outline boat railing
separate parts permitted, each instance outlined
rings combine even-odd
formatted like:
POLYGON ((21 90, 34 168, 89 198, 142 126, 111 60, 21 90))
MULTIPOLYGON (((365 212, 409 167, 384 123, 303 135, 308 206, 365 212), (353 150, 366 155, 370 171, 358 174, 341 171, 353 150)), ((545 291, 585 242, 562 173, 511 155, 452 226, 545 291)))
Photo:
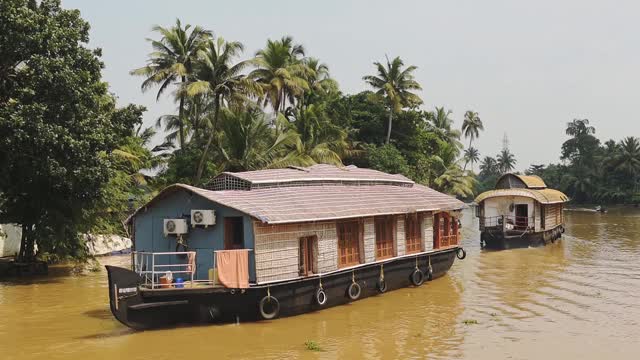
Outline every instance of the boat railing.
POLYGON ((171 287, 172 284, 161 282, 161 278, 170 273, 172 278, 175 275, 188 276, 189 283, 193 286, 196 269, 195 259, 196 251, 178 252, 143 252, 133 251, 133 257, 134 271, 140 275, 144 280, 144 286, 153 289, 171 287))
POLYGON ((525 231, 533 228, 535 223, 534 217, 519 216, 509 215, 497 215, 499 216, 481 217, 479 219, 481 231, 487 228, 500 228, 506 231, 512 230, 521 231, 525 231))

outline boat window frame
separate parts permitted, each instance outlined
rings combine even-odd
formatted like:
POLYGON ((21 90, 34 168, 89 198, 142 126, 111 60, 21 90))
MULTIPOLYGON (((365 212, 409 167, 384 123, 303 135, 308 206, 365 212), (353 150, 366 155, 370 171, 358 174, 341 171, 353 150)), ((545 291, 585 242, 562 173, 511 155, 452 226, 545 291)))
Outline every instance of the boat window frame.
POLYGON ((317 263, 318 259, 317 255, 318 251, 318 239, 317 235, 310 235, 308 236, 303 236, 298 239, 299 243, 298 259, 299 275, 302 276, 307 276, 315 274, 318 272, 317 267, 317 263))
POLYGON ((419 213, 414 213, 412 214, 406 214, 405 219, 405 253, 408 254, 418 253, 422 251, 424 247, 423 245, 422 226, 422 220, 423 216, 419 213))
POLYGON ((396 232, 397 220, 396 216, 389 215, 387 216, 378 216, 374 217, 375 247, 375 260, 381 260, 388 259, 396 256, 396 232), (380 239, 384 238, 382 242, 380 239))
POLYGON ((364 225, 362 219, 349 219, 351 220, 336 221, 336 231, 338 264, 338 268, 341 268, 358 265, 363 263, 363 257, 364 253, 363 244, 364 225), (355 246, 351 245, 348 249, 352 250, 352 254, 346 254, 343 256, 342 251, 343 247, 340 245, 345 241, 354 241, 356 242, 355 246), (342 239, 343 231, 347 227, 352 227, 351 230, 355 230, 355 236, 353 236, 349 239, 342 239))

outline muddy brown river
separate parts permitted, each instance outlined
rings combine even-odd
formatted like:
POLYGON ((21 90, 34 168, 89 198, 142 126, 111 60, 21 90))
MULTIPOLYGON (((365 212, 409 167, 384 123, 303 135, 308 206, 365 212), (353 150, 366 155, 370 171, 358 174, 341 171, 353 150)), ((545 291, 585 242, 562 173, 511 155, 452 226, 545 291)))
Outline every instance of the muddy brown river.
MULTIPOLYGON (((463 219, 464 246, 468 253, 465 261, 457 261, 446 276, 417 288, 409 288, 310 314, 268 322, 248 323, 139 332, 127 329, 112 318, 109 311, 106 272, 73 274, 67 268, 55 267, 47 279, 13 282, 0 282, 0 359, 221 359, 225 358, 296 359, 347 359, 370 358, 393 359, 640 359, 640 211, 636 209, 615 209, 606 214, 570 211, 566 213, 567 231, 561 241, 546 247, 504 251, 480 250, 476 220, 468 210, 463 219), (309 351, 304 344, 308 341, 314 341, 322 351, 309 351)), ((123 256, 100 259, 103 263, 127 265, 130 258, 123 256)))

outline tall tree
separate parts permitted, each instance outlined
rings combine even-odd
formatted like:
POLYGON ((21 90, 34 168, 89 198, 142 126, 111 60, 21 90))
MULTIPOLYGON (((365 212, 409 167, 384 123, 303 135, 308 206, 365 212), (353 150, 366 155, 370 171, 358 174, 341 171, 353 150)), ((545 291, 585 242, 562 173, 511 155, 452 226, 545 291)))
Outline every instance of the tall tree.
POLYGON ((575 119, 567 124, 566 134, 570 136, 575 137, 582 135, 591 135, 595 134, 595 128, 589 125, 589 119, 575 119))
POLYGON ((481 162, 480 166, 481 174, 484 177, 488 177, 496 175, 498 175, 501 171, 495 158, 489 156, 485 156, 481 162))
POLYGON ((615 163, 615 169, 620 172, 627 175, 634 191, 637 191, 638 181, 640 177, 640 141, 635 137, 626 137, 621 141, 618 154, 614 159, 615 163))
MULTIPOLYGON (((477 112, 476 112, 470 110, 465 112, 464 116, 464 120, 462 126, 462 131, 465 137, 469 139, 469 151, 472 147, 472 141, 478 138, 480 131, 484 130, 483 124, 477 112)), ((466 162, 465 167, 466 169, 466 162)))
POLYGON ((429 119, 433 125, 433 130, 442 140, 455 147, 457 151, 463 147, 459 140, 461 135, 459 130, 453 128, 453 120, 451 119, 452 111, 450 110, 445 110, 444 107, 436 107, 436 112, 429 112, 429 119))
POLYGON ((307 69, 305 79, 307 82, 309 88, 301 98, 300 104, 307 105, 315 103, 333 93, 338 93, 338 83, 330 77, 329 69, 327 65, 314 58, 310 57, 302 60, 307 69))
POLYGON ((249 77, 256 81, 262 88, 264 95, 263 101, 265 105, 270 104, 275 112, 285 112, 287 100, 292 104, 295 102, 295 98, 303 95, 305 91, 309 91, 309 85, 306 79, 309 73, 309 71, 303 60, 305 53, 304 46, 293 43, 293 38, 289 36, 285 36, 278 40, 268 40, 265 48, 257 51, 256 55, 252 62, 256 68, 249 74, 249 77))
POLYGON ((463 169, 464 170, 466 170, 466 167, 467 163, 471 163, 471 167, 473 172, 473 164, 479 161, 480 154, 479 152, 476 148, 472 147, 467 148, 464 153, 465 165, 463 169))
POLYGON ((0 78, 0 83, 5 85, 0 96, 0 167, 0 223, 19 223, 23 229, 19 259, 25 261, 33 259, 36 238, 38 243, 38 250, 66 255, 83 255, 83 246, 78 234, 88 228, 83 219, 84 212, 96 202, 110 177, 108 156, 131 131, 136 117, 119 116, 115 108, 115 100, 108 92, 107 85, 101 79, 100 51, 86 48, 89 38, 89 24, 81 18, 79 11, 62 9, 59 0, 43 0, 38 4, 34 1, 15 0, 0 2, 0 27, 12 28, 11 32, 0 35, 0 48, 3 54, 14 54, 15 66, 2 74, 11 78, 0 78), (31 42, 38 45, 24 51, 31 42))
POLYGON ((514 155, 510 152, 508 148, 504 148, 497 156, 497 164, 499 169, 502 174, 507 173, 511 171, 515 168, 516 160, 514 155))
POLYGON ((400 57, 396 57, 390 62, 388 57, 385 65, 379 62, 373 62, 377 69, 377 75, 368 75, 363 77, 363 80, 376 90, 377 94, 385 97, 389 114, 386 139, 384 143, 388 144, 390 140, 392 127, 393 114, 398 112, 407 107, 414 107, 422 104, 422 99, 412 91, 422 90, 422 86, 414 79, 413 72, 418 68, 415 66, 409 66, 403 69, 404 64, 400 57))
MULTIPOLYGON (((185 85, 192 72, 195 59, 198 52, 204 45, 207 38, 211 35, 210 31, 205 30, 198 26, 193 28, 188 24, 183 27, 178 18, 174 26, 167 28, 156 25, 152 30, 162 35, 160 40, 148 39, 154 51, 150 53, 146 66, 132 71, 131 74, 145 77, 141 87, 144 92, 155 85, 159 85, 156 100, 173 84, 177 84, 179 88, 185 85)), ((186 93, 178 90, 179 106, 178 121, 178 135, 180 147, 185 148, 184 112, 186 93)))
POLYGON ((187 94, 192 95, 206 94, 211 101, 211 106, 213 114, 213 121, 206 144, 203 149, 194 180, 194 184, 199 184, 211 144, 217 135, 219 116, 221 108, 232 103, 243 103, 250 96, 259 92, 253 81, 245 76, 242 72, 248 65, 247 61, 234 62, 243 49, 242 43, 225 41, 221 36, 216 39, 210 40, 198 54, 198 61, 195 67, 195 80, 187 86, 187 94))

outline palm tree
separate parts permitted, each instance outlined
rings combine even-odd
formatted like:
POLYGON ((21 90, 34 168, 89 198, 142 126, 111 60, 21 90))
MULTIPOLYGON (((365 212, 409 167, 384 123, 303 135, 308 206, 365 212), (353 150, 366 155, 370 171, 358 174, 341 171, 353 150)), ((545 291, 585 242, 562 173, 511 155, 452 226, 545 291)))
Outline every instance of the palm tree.
POLYGON ((336 81, 330 77, 328 66, 317 59, 310 57, 302 60, 307 69, 307 73, 305 79, 307 82, 309 89, 301 99, 301 105, 307 105, 313 103, 315 99, 322 98, 331 93, 337 93, 338 89, 338 85, 336 81))
POLYGON ((451 195, 463 197, 472 196, 474 192, 473 190, 476 182, 475 178, 465 173, 456 162, 447 168, 445 172, 435 179, 434 184, 435 189, 451 195))
POLYGON ((294 129, 299 136, 299 141, 293 151, 298 154, 299 159, 306 165, 310 165, 318 163, 334 164, 335 165, 342 166, 342 157, 347 156, 355 155, 357 151, 353 151, 347 139, 347 131, 332 123, 326 113, 324 106, 312 104, 304 109, 295 111, 294 116, 294 121, 285 128, 294 129))
POLYGON ((470 147, 464 151, 464 155, 465 163, 463 170, 463 171, 466 170, 466 165, 471 162, 472 172, 473 170, 473 164, 479 161, 480 152, 474 147, 470 147))
POLYGON ((220 110, 223 106, 233 103, 239 104, 245 102, 250 96, 259 92, 255 84, 241 72, 250 64, 246 61, 234 62, 235 58, 243 51, 243 45, 238 42, 227 42, 221 36, 216 39, 210 40, 198 53, 198 60, 194 69, 195 80, 188 84, 186 88, 186 93, 191 96, 204 94, 211 100, 210 107, 213 114, 213 122, 209 131, 209 136, 202 153, 194 180, 195 184, 199 184, 210 147, 217 133, 220 110))
POLYGON ((387 134, 385 144, 389 143, 391 134, 393 114, 399 112, 406 107, 414 107, 423 103, 420 97, 411 91, 418 90, 422 90, 420 84, 414 80, 413 72, 418 68, 415 66, 409 66, 405 69, 403 69, 404 64, 400 57, 396 57, 390 62, 387 57, 386 66, 379 62, 373 62, 377 69, 377 75, 368 75, 363 77, 363 80, 376 90, 376 94, 385 97, 389 113, 387 134))
POLYGON ((258 83, 262 88, 264 95, 264 105, 271 104, 275 112, 285 112, 287 99, 292 105, 295 101, 295 97, 301 96, 304 92, 309 90, 309 86, 306 80, 309 71, 302 60, 305 53, 303 45, 293 44, 293 38, 288 35, 276 41, 268 40, 265 48, 258 51, 252 62, 256 68, 248 76, 258 83))
POLYGON ((514 155, 506 148, 504 148, 497 157, 497 164, 499 169, 502 174, 512 171, 515 167, 516 161, 514 155))
POLYGON ((431 112, 429 114, 429 119, 433 124, 433 130, 438 136, 442 140, 458 149, 462 148, 463 146, 459 141, 461 133, 458 129, 453 129, 453 120, 449 117, 453 114, 451 110, 445 110, 444 107, 436 107, 435 113, 431 112))
MULTIPOLYGON (((187 96, 184 105, 184 133, 185 141, 189 141, 193 139, 199 140, 203 129, 210 128, 212 123, 213 113, 210 104, 212 103, 206 94, 192 96, 187 96)), ((166 135, 165 136, 166 141, 173 142, 179 137, 179 116, 174 114, 167 114, 159 117, 156 122, 155 127, 158 129, 163 129, 166 135)))
POLYGON ((595 133, 595 129, 593 126, 589 126, 589 119, 575 119, 571 122, 567 123, 566 134, 570 136, 577 137, 581 135, 590 135, 595 133))
POLYGON ((489 176, 498 174, 500 171, 498 164, 495 158, 489 156, 485 156, 481 162, 480 167, 481 172, 483 176, 487 177, 489 176))
MULTIPOLYGON (((296 144, 299 139, 298 134, 293 131, 287 131, 279 134, 275 134, 264 114, 259 108, 254 107, 246 109, 241 108, 234 110, 224 108, 221 113, 221 140, 218 144, 223 168, 229 171, 244 171, 261 169, 267 167, 271 167, 275 164, 280 164, 287 154, 287 148, 296 144)), ((300 161, 295 161, 289 156, 290 165, 297 165, 300 161)))
POLYGON ((615 168, 616 170, 627 174, 631 180, 635 191, 637 186, 638 180, 640 173, 640 143, 636 137, 627 137, 621 141, 618 153, 615 159, 615 168))
POLYGON ((479 136, 479 132, 484 129, 482 121, 479 116, 477 112, 475 112, 470 110, 464 113, 464 120, 462 126, 462 131, 465 137, 470 139, 469 142, 469 148, 471 148, 472 142, 475 138, 476 140, 479 136))
MULTIPOLYGON (((156 98, 157 101, 169 86, 177 82, 182 86, 186 83, 191 74, 196 55, 212 32, 196 26, 189 32, 191 25, 182 26, 181 22, 177 18, 176 25, 170 28, 165 28, 157 25, 153 27, 153 31, 160 33, 162 37, 158 40, 147 39, 151 42, 154 51, 150 53, 146 66, 133 70, 131 74, 145 77, 141 87, 144 92, 152 86, 160 84, 156 98)), ((184 120, 183 114, 186 94, 179 91, 178 135, 181 149, 185 143, 184 120)))

